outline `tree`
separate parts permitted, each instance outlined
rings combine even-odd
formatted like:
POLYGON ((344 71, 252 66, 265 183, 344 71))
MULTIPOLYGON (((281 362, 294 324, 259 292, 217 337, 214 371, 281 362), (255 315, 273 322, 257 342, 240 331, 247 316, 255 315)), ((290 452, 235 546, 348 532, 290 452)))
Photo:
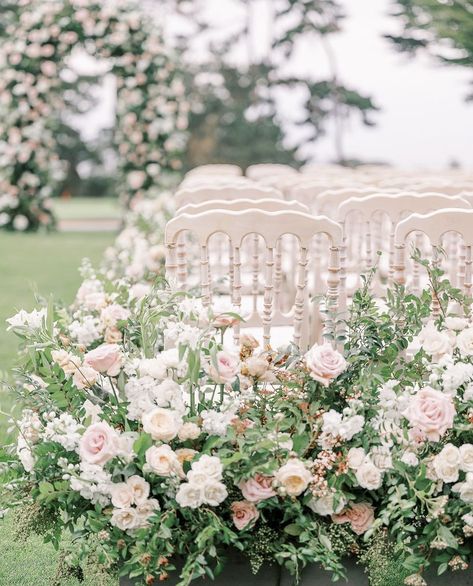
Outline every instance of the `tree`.
MULTIPOLYGON (((385 35, 399 50, 412 53, 423 49, 427 50, 445 64, 473 68, 473 5, 471 0, 450 0, 446 1, 432 0, 395 0, 393 14, 400 22, 401 30, 398 35, 385 35)), ((473 93, 469 98, 473 99, 473 93)))

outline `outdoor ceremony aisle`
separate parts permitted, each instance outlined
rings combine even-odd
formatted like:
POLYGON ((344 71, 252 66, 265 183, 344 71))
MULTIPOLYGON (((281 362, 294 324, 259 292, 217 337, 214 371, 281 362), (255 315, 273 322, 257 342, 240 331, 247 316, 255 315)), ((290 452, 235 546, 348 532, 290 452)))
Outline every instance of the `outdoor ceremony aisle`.
POLYGON ((16 423, 18 434, 12 450, 6 450, 4 502, 22 505, 7 521, 27 533, 41 528, 52 541, 65 532, 58 584, 68 584, 81 562, 86 572, 106 570, 123 584, 186 584, 201 575, 225 585, 237 551, 246 576, 258 571, 253 584, 313 584, 315 575, 347 577, 350 584, 378 586, 409 586, 471 583, 469 566, 473 492, 473 324, 471 320, 472 260, 470 178, 456 172, 446 176, 403 174, 391 169, 346 170, 321 167, 300 172, 277 165, 251 166, 245 178, 235 166, 208 166, 189 172, 175 193, 133 201, 123 230, 105 254, 100 268, 83 263, 81 283, 72 305, 54 302, 8 318, 9 328, 23 343, 16 392, 24 408, 16 423), (313 215, 323 201, 330 217, 313 215))

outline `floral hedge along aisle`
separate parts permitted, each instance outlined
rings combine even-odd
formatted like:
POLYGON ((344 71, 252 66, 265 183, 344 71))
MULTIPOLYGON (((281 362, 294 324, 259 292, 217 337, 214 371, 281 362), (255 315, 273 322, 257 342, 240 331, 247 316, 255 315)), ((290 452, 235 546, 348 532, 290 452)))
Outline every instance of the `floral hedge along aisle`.
POLYGON ((125 0, 102 1, 92 0, 20 0, 20 17, 17 23, 8 27, 7 36, 1 43, 1 52, 4 58, 0 65, 0 226, 15 230, 33 230, 54 225, 49 197, 57 195, 64 177, 64 168, 56 153, 55 136, 58 121, 57 114, 62 111, 64 103, 64 81, 61 73, 67 66, 67 57, 79 46, 96 57, 110 62, 110 69, 117 78, 117 124, 115 142, 119 156, 119 186, 125 199, 153 194, 166 174, 179 168, 187 119, 188 105, 183 96, 184 86, 175 64, 164 47, 159 30, 140 10, 138 3, 125 0))
MULTIPOLYGON (((344 577, 346 560, 351 557, 364 566, 372 586, 438 584, 454 579, 456 584, 468 583, 468 568, 473 527, 473 325, 470 319, 470 303, 441 279, 438 268, 430 272, 443 309, 439 323, 429 321, 430 295, 406 296, 401 288, 390 292, 383 308, 376 304, 366 288, 356 292, 347 322, 343 355, 326 342, 302 355, 293 346, 276 351, 260 348, 252 337, 243 335, 239 349, 222 347, 223 331, 235 317, 209 313, 196 298, 124 277, 111 281, 84 264, 84 279, 72 308, 50 305, 31 313, 21 312, 9 320, 9 327, 21 338, 23 353, 16 392, 26 408, 17 422, 18 442, 12 448, 5 489, 7 502, 22 505, 16 514, 20 531, 39 530, 56 544, 64 530, 74 532, 74 546, 65 556, 71 568, 91 557, 111 574, 127 576, 136 584, 153 584, 169 578, 171 583, 187 584, 196 578, 222 576, 222 584, 232 583, 224 562, 238 554, 254 572, 262 571, 262 584, 317 583, 310 572, 320 566, 337 578, 344 577), (455 572, 455 577, 432 578, 437 573, 455 572)), ((361 571, 348 565, 350 584, 364 584, 361 571)))

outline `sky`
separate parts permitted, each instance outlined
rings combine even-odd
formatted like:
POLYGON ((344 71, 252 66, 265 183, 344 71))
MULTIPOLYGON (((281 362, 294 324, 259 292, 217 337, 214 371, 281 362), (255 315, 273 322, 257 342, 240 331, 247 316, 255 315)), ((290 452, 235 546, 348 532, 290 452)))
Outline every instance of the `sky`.
MULTIPOLYGON (((412 57, 397 53, 381 34, 396 31, 395 21, 389 16, 391 0, 341 0, 347 15, 342 32, 331 36, 331 44, 337 57, 339 77, 345 84, 371 96, 382 110, 373 117, 377 123, 374 128, 368 128, 355 121, 347 128, 345 143, 346 156, 367 160, 384 161, 404 169, 443 169, 454 159, 467 169, 473 169, 473 103, 467 104, 465 100, 473 74, 471 70, 443 66, 427 55, 412 57)), ((93 137, 100 127, 111 123, 113 119, 114 89, 113 79, 109 76, 104 79, 104 87, 98 107, 89 114, 85 124, 80 123, 86 137, 93 137)), ((281 65, 287 71, 317 71, 317 76, 326 74, 326 59, 321 47, 308 39, 306 46, 302 45, 290 64, 281 65)), ((240 15, 232 7, 232 0, 202 0, 205 8, 224 35, 240 15)), ((267 50, 266 12, 270 9, 271 0, 256 0, 251 51, 256 55, 267 50)), ((330 127, 327 136, 308 149, 307 153, 317 161, 326 162, 334 158, 333 138, 330 127)), ((298 108, 297 96, 285 95, 278 99, 282 116, 293 117, 298 108)), ((94 66, 85 56, 78 56, 75 63, 85 70, 94 66)), ((288 143, 295 139, 298 131, 293 128, 289 132, 288 143)), ((236 52, 235 59, 246 59, 246 54, 236 52)))

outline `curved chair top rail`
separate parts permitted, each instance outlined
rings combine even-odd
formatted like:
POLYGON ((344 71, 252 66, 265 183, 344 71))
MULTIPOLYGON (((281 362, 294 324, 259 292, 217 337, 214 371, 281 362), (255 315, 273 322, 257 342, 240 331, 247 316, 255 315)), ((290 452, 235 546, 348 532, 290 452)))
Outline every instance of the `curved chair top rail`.
POLYGON ((270 198, 254 199, 243 198, 234 200, 222 200, 220 199, 207 201, 199 204, 187 204, 177 210, 176 214, 182 214, 184 213, 195 214, 214 209, 221 209, 238 211, 242 211, 246 209, 260 209, 266 211, 279 211, 284 209, 300 211, 306 213, 310 213, 308 208, 303 204, 294 200, 290 201, 270 198))
POLYGON ((381 194, 375 194, 365 197, 357 197, 351 198, 339 205, 337 217, 339 221, 344 221, 349 214, 354 211, 360 212, 367 221, 374 213, 381 211, 389 215, 400 214, 407 211, 415 213, 426 213, 441 208, 448 208, 471 209, 469 202, 459 197, 455 197, 437 193, 413 193, 399 192, 401 193, 381 194))
POLYGON ((299 173, 297 170, 289 165, 272 163, 264 164, 258 164, 250 165, 247 169, 245 175, 250 178, 256 180, 262 179, 264 177, 280 174, 278 175, 290 174, 294 175, 299 173))
POLYGON ((440 244, 441 238, 446 232, 455 232, 460 234, 463 238, 466 246, 473 246, 473 209, 442 209, 426 214, 413 214, 400 222, 395 229, 395 244, 402 245, 410 233, 417 231, 425 233, 434 245, 440 244))
POLYGON ((206 185, 181 188, 175 193, 175 200, 177 208, 182 207, 183 205, 192 203, 197 204, 216 199, 223 200, 230 200, 246 198, 247 199, 259 199, 264 198, 279 199, 283 199, 283 194, 274 187, 255 185, 213 185, 215 186, 206 185))
POLYGON ((435 191, 434 192, 452 196, 458 195, 465 191, 473 191, 473 182, 456 182, 451 180, 443 182, 420 182, 415 184, 410 187, 410 191, 429 192, 435 191))
POLYGON ((353 188, 349 187, 345 187, 336 189, 331 189, 321 192, 316 198, 315 203, 320 210, 327 205, 336 208, 344 202, 352 198, 363 198, 374 195, 394 194, 399 193, 399 190, 394 188, 380 190, 380 187, 369 185, 371 186, 353 188))
POLYGON ((206 185, 238 185, 242 184, 246 185, 251 184, 255 184, 255 182, 243 176, 221 175, 196 175, 184 178, 179 187, 189 186, 206 185))
POLYGON ((322 179, 310 179, 302 183, 295 186, 290 192, 291 197, 306 202, 312 201, 322 193, 331 190, 335 190, 348 189, 353 190, 358 189, 362 189, 366 186, 354 180, 349 180, 342 178, 337 178, 333 180, 329 178, 322 179))
POLYGON ((230 164, 206 164, 194 168, 187 172, 185 176, 188 177, 199 175, 222 175, 239 176, 243 175, 242 169, 238 165, 230 164))
POLYGON ((220 232, 227 234, 235 245, 240 245, 245 236, 252 234, 262 235, 268 248, 275 248, 278 240, 282 235, 292 234, 297 237, 302 247, 307 249, 313 236, 319 233, 324 233, 328 235, 333 247, 339 247, 342 242, 342 227, 337 223, 323 216, 313 216, 299 211, 287 210, 272 212, 256 209, 242 211, 222 210, 211 210, 197 214, 180 214, 169 221, 166 226, 165 233, 165 242, 167 246, 176 245, 178 236, 182 231, 190 231, 197 236, 201 246, 206 244, 212 234, 220 232))

